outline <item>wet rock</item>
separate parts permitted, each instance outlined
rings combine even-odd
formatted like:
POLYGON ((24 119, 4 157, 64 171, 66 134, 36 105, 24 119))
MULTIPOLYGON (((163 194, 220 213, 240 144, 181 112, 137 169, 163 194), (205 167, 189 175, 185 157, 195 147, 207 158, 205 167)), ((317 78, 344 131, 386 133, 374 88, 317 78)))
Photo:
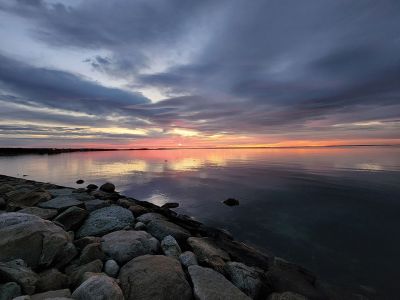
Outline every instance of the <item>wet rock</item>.
POLYGON ((35 293, 36 284, 39 279, 39 276, 29 268, 27 266, 24 261, 20 259, 15 260, 4 263, 0 262, 0 280, 5 282, 9 281, 18 283, 21 287, 23 292, 29 295, 35 293))
POLYGON ((7 282, 9 283, 1 284, 0 285, 0 300, 10 300, 21 295, 21 287, 15 282, 7 282))
POLYGON ((172 236, 168 235, 161 241, 161 247, 165 255, 171 257, 178 259, 181 254, 181 249, 179 245, 176 240, 172 236))
POLYGON ((191 237, 186 241, 191 247, 194 253, 195 253, 200 264, 203 264, 223 273, 224 269, 225 262, 230 260, 228 253, 218 247, 212 239, 205 237, 201 238, 191 237))
POLYGON ((90 272, 97 273, 101 272, 102 268, 103 268, 103 264, 101 260, 96 260, 81 266, 73 265, 65 269, 66 273, 69 277, 70 286, 74 288, 81 284, 82 282, 83 277, 86 272, 90 272))
POLYGON ((71 297, 71 293, 69 289, 61 289, 59 290, 54 290, 36 294, 32 295, 31 295, 30 299, 33 300, 48 300, 58 298, 69 298, 71 297))
POLYGON ((80 250, 81 250, 87 245, 93 243, 99 243, 101 242, 101 238, 99 237, 88 236, 74 241, 74 245, 80 250))
POLYGON ((76 197, 70 196, 57 196, 57 197, 51 200, 44 202, 40 203, 38 206, 42 208, 45 208, 56 209, 59 211, 63 211, 70 207, 74 206, 78 206, 82 207, 84 203, 80 201, 75 198, 76 197))
POLYGON ((254 299, 258 299, 261 294, 265 288, 263 282, 263 272, 262 270, 247 266, 245 264, 236 262, 227 262, 225 266, 225 270, 232 283, 247 295, 254 299))
POLYGON ((67 209, 56 217, 54 221, 61 223, 64 227, 66 231, 78 229, 86 218, 88 214, 89 213, 85 210, 81 208, 74 206, 67 209))
POLYGON ((188 268, 191 279, 193 283, 193 289, 195 298, 200 300, 219 299, 242 300, 250 300, 250 298, 239 289, 235 286, 222 275, 215 271, 211 269, 193 265, 188 268))
POLYGON ((57 215, 58 211, 55 209, 48 209, 37 207, 27 207, 18 211, 19 213, 23 213, 35 215, 43 219, 48 220, 52 219, 57 215))
POLYGON ((85 281, 73 292, 72 297, 78 300, 96 300, 103 299, 124 300, 124 297, 122 291, 118 285, 115 280, 106 275, 102 274, 91 277, 85 281))
POLYGON ((185 243, 186 239, 190 237, 190 232, 182 227, 171 222, 163 220, 154 220, 149 222, 146 226, 148 232, 155 237, 160 240, 169 235, 173 236, 177 241, 181 243, 185 243))
POLYGON ((46 191, 28 191, 30 192, 21 191, 17 190, 12 192, 7 193, 8 206, 14 208, 21 208, 34 206, 41 202, 47 201, 51 199, 51 194, 46 191))
POLYGON ((51 222, 42 219, 33 215, 18 213, 8 213, 4 214, 0 214, 0 261, 11 260, 9 259, 19 258, 23 259, 30 267, 35 268, 39 266, 47 267, 54 263, 57 263, 70 257, 71 251, 76 248, 70 242, 68 233, 51 222))
POLYGON ((159 246, 159 242, 153 237, 145 231, 128 231, 122 230, 120 231, 116 231, 103 236, 101 245, 101 249, 110 257, 116 261, 120 264, 123 264, 128 261, 138 256, 149 254, 154 254, 158 252, 159 246))
POLYGON ((268 296, 267 300, 307 300, 309 299, 305 297, 299 294, 298 294, 291 292, 285 292, 283 293, 272 293, 272 294, 268 296))
POLYGON ((96 199, 93 200, 85 201, 85 203, 84 204, 87 211, 91 212, 98 209, 112 205, 110 201, 108 201, 96 199))
POLYGON ((84 182, 84 180, 80 179, 76 181, 76 184, 83 184, 84 182))
POLYGON ((115 190, 115 185, 111 183, 106 183, 104 184, 100 187, 101 192, 102 191, 108 193, 113 193, 115 190))
POLYGON ((99 190, 94 190, 96 191, 91 191, 90 194, 93 197, 97 199, 106 200, 117 201, 119 198, 120 197, 118 193, 114 192, 115 193, 109 193, 99 190))
POLYGON ((146 224, 150 222, 150 221, 157 220, 166 220, 168 219, 164 216, 160 214, 156 213, 146 213, 137 218, 137 221, 146 224))
POLYGON ((144 230, 146 229, 146 225, 145 224, 141 222, 137 222, 134 227, 134 229, 140 231, 140 230, 144 230))
POLYGON ((36 285, 36 292, 43 292, 51 290, 56 290, 63 289, 68 287, 68 276, 67 276, 56 269, 52 268, 44 271, 38 274, 39 278, 36 285))
POLYGON ((193 252, 189 251, 184 251, 179 257, 179 259, 182 265, 187 268, 192 265, 198 265, 198 262, 196 256, 193 252))
POLYGON ((111 206, 96 210, 90 213, 88 217, 77 233, 77 237, 94 236, 101 236, 106 234, 110 232, 122 229, 127 226, 131 226, 134 222, 134 218, 131 212, 128 210, 118 206, 111 206))
POLYGON ((104 272, 108 275, 115 278, 116 277, 117 277, 119 270, 120 269, 119 266, 115 260, 109 259, 111 260, 107 260, 104 266, 104 272))
POLYGON ((229 198, 225 200, 224 199, 223 203, 228 206, 238 206, 239 204, 239 200, 233 198, 229 198))
POLYGON ((49 192, 53 197, 62 196, 67 196, 72 195, 72 194, 75 190, 71 188, 59 188, 57 189, 48 189, 47 192, 49 192))
POLYGON ((130 205, 128 209, 133 213, 135 217, 138 217, 146 213, 148 213, 148 209, 145 208, 145 207, 138 205, 130 205))
POLYGON ((180 265, 177 260, 169 257, 157 255, 145 255, 133 259, 121 268, 119 276, 120 283, 126 300, 132 300, 139 299, 146 300, 155 299, 153 300, 174 299, 187 300, 192 299, 192 294, 190 286, 180 265))
POLYGON ((93 243, 86 246, 85 246, 81 253, 80 258, 79 257, 80 264, 85 264, 95 260, 100 259, 101 261, 105 260, 105 255, 103 251, 101 250, 100 243, 93 243))
POLYGON ((87 184, 87 189, 93 191, 98 189, 98 186, 94 184, 89 184, 88 186, 87 184))
POLYGON ((160 207, 163 208, 169 208, 167 209, 175 208, 179 207, 179 203, 173 202, 168 202, 170 203, 166 203, 160 207))

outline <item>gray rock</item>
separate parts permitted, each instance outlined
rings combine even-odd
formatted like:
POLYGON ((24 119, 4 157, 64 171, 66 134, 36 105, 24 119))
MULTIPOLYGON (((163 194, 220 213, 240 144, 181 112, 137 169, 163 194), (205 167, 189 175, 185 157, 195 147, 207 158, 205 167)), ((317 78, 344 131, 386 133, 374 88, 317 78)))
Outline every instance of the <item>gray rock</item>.
POLYGON ((19 296, 11 300, 31 300, 31 297, 28 295, 22 295, 24 296, 19 296))
POLYGON ((169 208, 167 209, 175 208, 179 207, 179 203, 173 202, 169 202, 164 204, 160 207, 165 208, 169 208))
POLYGON ((75 189, 69 188, 62 188, 58 189, 48 189, 47 192, 49 192, 53 197, 62 196, 68 196, 75 192, 75 189))
POLYGON ((48 300, 50 299, 62 297, 63 298, 67 298, 71 297, 71 293, 69 289, 60 289, 62 290, 57 290, 49 291, 32 295, 31 295, 30 299, 33 300, 48 300))
POLYGON ((116 261, 120 264, 123 264, 128 261, 138 256, 149 254, 154 254, 158 252, 159 246, 159 242, 153 237, 145 231, 128 231, 123 230, 119 231, 116 231, 103 236, 101 246, 103 252, 116 261))
POLYGON ((36 292, 43 292, 51 290, 56 290, 63 289, 68 287, 68 280, 69 280, 68 276, 67 276, 56 269, 52 268, 44 271, 38 274, 39 275, 39 279, 36 285, 36 292))
POLYGON ((137 216, 137 221, 146 224, 150 222, 150 221, 157 220, 166 220, 168 219, 164 216, 160 214, 156 213, 147 213, 143 214, 138 217, 137 216))
POLYGON ((99 300, 101 299, 124 300, 124 297, 122 291, 114 279, 111 278, 106 275, 102 274, 91 277, 85 281, 73 292, 72 297, 78 300, 99 300))
POLYGON ((192 280, 193 284, 193 289, 195 298, 201 300, 225 299, 236 300, 250 300, 250 298, 239 289, 235 286, 222 275, 215 271, 209 268, 205 268, 198 266, 193 265, 188 267, 188 271, 192 280))
POLYGON ((105 262, 104 268, 104 272, 108 275, 115 278, 116 277, 117 277, 120 267, 119 269, 119 266, 115 260, 110 259, 105 262))
POLYGON ((60 211, 66 210, 68 208, 74 206, 83 206, 83 202, 82 202, 78 200, 73 196, 57 196, 57 197, 48 201, 40 203, 38 206, 42 208, 45 208, 56 209, 60 211))
POLYGON ((94 190, 98 189, 98 186, 94 184, 89 184, 88 186, 87 184, 87 189, 90 190, 94 190))
POLYGON ((31 191, 27 191, 29 192, 17 190, 12 192, 7 193, 8 206, 14 208, 21 208, 34 206, 41 202, 47 201, 51 199, 51 194, 46 191, 41 190, 31 191))
POLYGON ((101 260, 96 260, 91 262, 84 265, 79 266, 75 265, 70 266, 65 270, 70 279, 69 281, 71 286, 74 288, 81 284, 82 282, 83 277, 86 272, 90 272, 97 273, 101 272, 102 268, 103 268, 103 264, 101 260))
POLYGON ((0 287, 0 300, 10 300, 21 295, 21 287, 15 282, 7 282, 9 283, 1 284, 0 287))
POLYGON ((6 206, 6 202, 4 198, 2 197, 0 197, 0 209, 4 209, 6 206))
POLYGON ((179 259, 182 265, 187 268, 192 265, 198 265, 198 262, 196 256, 193 252, 189 251, 184 251, 179 257, 179 259))
POLYGON ((79 238, 87 236, 101 236, 113 231, 120 230, 127 226, 131 226, 134 222, 134 218, 131 212, 124 208, 117 206, 111 206, 96 210, 90 213, 88 217, 77 233, 77 237, 79 238))
POLYGON ((180 265, 177 260, 169 257, 157 255, 145 255, 133 259, 121 268, 119 276, 120 284, 125 296, 125 300, 134 300, 138 299, 143 300, 157 300, 174 299, 187 300, 192 299, 192 294, 190 286, 180 265))
POLYGON ((103 260, 101 261, 105 260, 105 255, 100 246, 100 243, 93 243, 86 246, 85 246, 81 253, 80 258, 79 257, 80 264, 85 264, 98 259, 103 260))
POLYGON ((89 213, 85 210, 81 208, 73 206, 67 209, 56 217, 54 221, 61 223, 64 227, 66 231, 78 229, 86 218, 88 214, 89 213))
POLYGON ((54 263, 62 261, 67 264, 66 259, 70 257, 71 253, 75 248, 69 240, 69 234, 53 223, 42 219, 33 215, 18 213, 8 213, 6 214, 0 214, 0 261, 3 261, 18 258, 23 259, 30 267, 35 268, 39 266, 47 267, 54 263))
POLYGON ((35 215, 43 219, 48 220, 52 219, 57 215, 58 211, 55 209, 48 209, 37 207, 27 207, 18 211, 19 213, 23 213, 35 215))
POLYGON ((148 213, 148 209, 140 205, 130 205, 128 209, 133 213, 135 217, 138 217, 146 213, 148 213))
POLYGON ((146 225, 145 224, 141 222, 137 222, 134 227, 134 229, 140 231, 140 230, 144 230, 146 229, 146 225))
POLYGON ((165 237, 169 235, 173 236, 179 243, 185 243, 185 242, 190 236, 190 232, 187 230, 171 222, 163 220, 154 220, 149 222, 146 226, 148 232, 159 240, 161 240, 165 237))
POLYGON ((272 293, 272 294, 268 296, 267 300, 307 300, 309 299, 305 297, 299 294, 298 294, 291 292, 285 292, 283 293, 272 293))
POLYGON ((74 244, 78 249, 83 250, 88 244, 95 243, 99 243, 101 242, 101 238, 99 237, 87 236, 74 241, 74 244))
POLYGON ((230 279, 233 284, 241 290, 247 295, 254 299, 258 297, 261 293, 263 288, 263 282, 262 278, 263 272, 262 270, 247 266, 245 264, 237 262, 227 262, 225 266, 225 270, 230 279))
POLYGON ((172 236, 168 235, 161 241, 161 247, 165 255, 168 256, 178 259, 182 252, 180 247, 176 240, 172 236))
POLYGON ((14 282, 18 283, 21 287, 23 292, 30 295, 34 293, 36 286, 37 281, 39 280, 39 276, 29 268, 26 265, 24 261, 20 259, 15 260, 4 263, 0 262, 0 277, 2 280, 14 282))
POLYGON ((0 195, 3 195, 9 192, 14 190, 14 187, 9 184, 5 183, 1 184, 0 185, 0 195))
POLYGON ((226 261, 231 260, 228 254, 217 246, 212 239, 205 237, 204 238, 190 237, 187 241, 193 250, 196 255, 199 262, 216 270, 222 273, 226 261))
POLYGON ((101 184, 100 190, 107 193, 113 193, 115 190, 115 185, 111 183, 107 183, 109 182, 106 183, 102 185, 101 184))
POLYGON ((87 211, 91 212, 98 209, 109 206, 112 204, 108 201, 101 200, 97 199, 93 199, 95 200, 90 200, 85 202, 84 204, 87 211))

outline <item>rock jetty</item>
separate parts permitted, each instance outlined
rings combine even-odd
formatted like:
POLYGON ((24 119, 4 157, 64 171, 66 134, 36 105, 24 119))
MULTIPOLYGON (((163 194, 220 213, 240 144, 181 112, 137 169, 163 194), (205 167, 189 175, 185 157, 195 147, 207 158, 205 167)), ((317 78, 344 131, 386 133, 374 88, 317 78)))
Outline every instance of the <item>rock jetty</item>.
POLYGON ((284 260, 269 253, 264 253, 235 240, 225 231, 207 226, 187 216, 178 214, 169 208, 177 205, 157 206, 151 203, 123 196, 116 192, 114 184, 106 183, 99 188, 91 183, 85 188, 73 189, 51 184, 0 175, 0 300, 23 299, 39 300, 44 299, 73 299, 84 300, 111 299, 120 300, 195 299, 206 300, 229 299, 284 300, 367 299, 363 295, 345 292, 321 282, 310 272, 302 267, 284 260))

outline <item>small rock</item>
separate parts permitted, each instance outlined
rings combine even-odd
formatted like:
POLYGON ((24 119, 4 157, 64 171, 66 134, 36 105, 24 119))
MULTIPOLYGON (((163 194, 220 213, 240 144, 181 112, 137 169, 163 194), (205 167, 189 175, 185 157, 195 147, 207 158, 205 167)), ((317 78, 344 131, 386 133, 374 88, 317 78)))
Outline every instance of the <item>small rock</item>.
POLYGON ((84 180, 80 179, 76 181, 76 184, 83 184, 84 182, 84 180))
POLYGON ((48 209, 37 207, 27 207, 17 211, 20 213, 30 214, 35 215, 43 219, 48 220, 52 219, 57 215, 58 211, 55 209, 48 209))
POLYGON ((122 291, 118 285, 115 280, 103 274, 93 276, 85 281, 73 292, 72 297, 78 300, 94 300, 105 299, 120 300, 124 300, 124 297, 122 291))
POLYGON ((82 281, 83 277, 86 272, 92 272, 97 273, 101 272, 102 268, 103 268, 103 264, 101 260, 96 260, 81 266, 78 266, 74 265, 70 266, 65 270, 70 279, 69 281, 72 288, 76 287, 82 283, 82 281))
POLYGON ((36 292, 43 292, 51 290, 56 290, 63 289, 67 287, 68 287, 68 276, 67 276, 56 269, 52 269, 46 270, 38 274, 39 278, 39 279, 36 285, 36 292))
POLYGON ((75 197, 71 196, 57 196, 57 197, 51 200, 44 202, 40 203, 38 206, 42 208, 45 208, 56 209, 60 211, 66 210, 68 208, 74 206, 83 206, 83 202, 79 201, 75 197))
POLYGON ((71 297, 71 293, 69 289, 61 289, 59 290, 54 290, 36 294, 32 295, 31 295, 30 299, 33 300, 48 300, 56 298, 69 298, 71 297))
POLYGON ((286 292, 282 293, 272 293, 272 294, 268 296, 267 300, 308 300, 308 298, 303 296, 302 295, 291 292, 286 292))
MULTIPOLYGON (((174 299, 187 300, 192 299, 192 291, 179 262, 175 259, 160 255, 143 255, 135 258, 123 266, 120 271, 119 276, 120 284, 125 296, 125 300, 144 299, 174 299)), ((223 299, 230 299, 228 298, 220 298, 223 299)))
POLYGON ((192 265, 198 265, 198 262, 196 256, 193 252, 189 251, 184 251, 179 257, 179 259, 182 265, 187 268, 192 265))
POLYGON ((168 219, 164 216, 160 214, 156 213, 144 213, 146 214, 142 214, 139 218, 138 216, 137 221, 141 222, 145 224, 149 223, 150 221, 157 220, 166 220, 168 219))
POLYGON ((78 229, 82 224, 86 218, 88 214, 87 211, 81 208, 73 206, 67 209, 56 217, 54 221, 61 223, 64 227, 66 231, 78 229))
POLYGON ((111 259, 109 260, 107 260, 104 266, 104 270, 106 274, 112 277, 117 277, 119 270, 120 269, 116 261, 111 259))
POLYGON ((101 208, 110 206, 111 204, 111 202, 109 201, 107 201, 96 199, 92 200, 86 201, 85 202, 84 204, 87 211, 91 212, 101 208))
POLYGON ((161 247, 165 255, 171 257, 178 259, 181 254, 181 249, 179 245, 176 240, 172 236, 168 235, 161 241, 161 247))
POLYGON ((100 188, 101 191, 109 193, 113 193, 115 190, 115 185, 111 183, 110 183, 106 182, 108 183, 103 184, 100 188))
POLYGON ((0 285, 0 299, 3 300, 10 300, 21 295, 21 287, 15 282, 7 282, 9 283, 1 284, 0 285))
POLYGON ((88 263, 97 259, 99 259, 103 261, 105 259, 105 255, 101 249, 100 244, 101 243, 93 243, 86 246, 85 246, 81 253, 80 258, 79 257, 80 264, 84 264, 88 263))
POLYGON ((138 217, 146 213, 148 213, 148 211, 145 207, 138 205, 130 205, 128 209, 133 213, 135 217, 138 217))
POLYGON ((162 220, 154 220, 150 222, 149 222, 146 227, 148 232, 159 240, 161 240, 165 237, 169 235, 173 236, 178 242, 185 243, 185 242, 190 236, 190 232, 180 226, 168 221, 162 220))
POLYGON ((153 237, 145 231, 128 231, 122 230, 120 231, 116 231, 103 236, 101 246, 101 248, 104 252, 106 254, 120 264, 123 264, 132 259, 138 256, 149 254, 154 254, 158 252, 159 246, 159 242, 153 237))
POLYGON ((98 189, 98 186, 94 184, 89 184, 88 186, 87 184, 87 189, 93 191, 98 189))
POLYGON ((170 208, 175 208, 179 207, 179 203, 173 202, 169 202, 171 203, 166 203, 160 207, 165 208, 167 208, 172 209, 170 208))
POLYGON ((229 206, 235 206, 239 205, 239 200, 233 198, 229 198, 225 200, 224 199, 223 203, 229 206))
POLYGON ((141 222, 137 222, 134 227, 135 230, 139 231, 144 230, 146 229, 146 225, 145 224, 141 222))
POLYGON ((205 268, 194 265, 188 267, 188 271, 192 280, 193 284, 193 290, 195 298, 200 300, 217 299, 244 300, 250 300, 250 298, 219 273, 209 268, 205 268))
POLYGON ((134 218, 131 212, 124 208, 117 206, 111 206, 98 209, 90 213, 88 217, 77 233, 77 237, 79 238, 87 236, 101 236, 113 231, 120 230, 127 226, 131 226, 134 222, 134 218))
POLYGON ((0 278, 4 278, 4 280, 15 282, 19 284, 22 288, 23 292, 30 295, 34 293, 39 276, 29 268, 26 265, 24 261, 20 259, 15 260, 4 263, 0 262, 0 278))

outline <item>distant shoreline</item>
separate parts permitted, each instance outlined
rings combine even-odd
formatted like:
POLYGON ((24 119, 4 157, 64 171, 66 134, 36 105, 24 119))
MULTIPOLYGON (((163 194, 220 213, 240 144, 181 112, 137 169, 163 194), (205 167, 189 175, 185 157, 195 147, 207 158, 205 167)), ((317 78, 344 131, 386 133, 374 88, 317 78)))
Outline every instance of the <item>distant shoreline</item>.
POLYGON ((204 149, 209 150, 232 149, 232 150, 249 149, 293 149, 316 148, 337 148, 360 147, 399 147, 400 144, 357 144, 353 145, 349 144, 350 145, 338 145, 316 146, 279 146, 257 147, 251 147, 253 146, 245 147, 180 147, 170 148, 166 147, 154 148, 20 148, 18 147, 0 148, 0 156, 13 156, 29 154, 50 155, 65 153, 82 152, 116 151, 144 151, 167 150, 200 150, 204 149))

